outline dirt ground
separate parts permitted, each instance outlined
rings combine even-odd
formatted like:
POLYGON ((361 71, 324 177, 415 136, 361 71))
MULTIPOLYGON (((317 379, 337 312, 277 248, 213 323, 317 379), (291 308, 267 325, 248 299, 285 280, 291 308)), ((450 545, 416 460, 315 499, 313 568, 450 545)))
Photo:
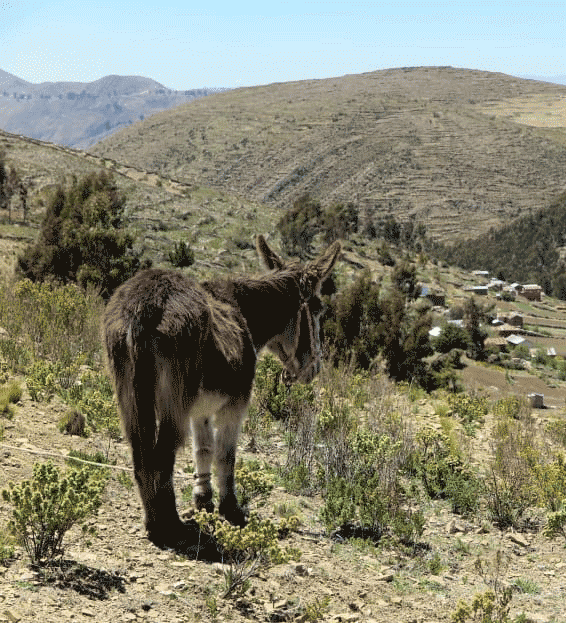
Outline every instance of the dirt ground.
MULTIPOLYGON (((0 622, 114 622, 140 621, 170 623, 193 621, 305 621, 309 620, 392 623, 437 623, 450 621, 460 599, 470 601, 476 593, 485 591, 496 578, 503 585, 514 585, 511 615, 526 613, 528 621, 541 623, 565 621, 566 557, 563 540, 546 540, 539 531, 527 533, 502 532, 484 520, 466 521, 451 514, 445 502, 427 502, 422 509, 428 521, 418 549, 405 554, 383 546, 376 548, 334 540, 325 534, 318 519, 321 499, 292 496, 277 488, 259 513, 273 518, 274 504, 283 501, 298 508, 303 522, 298 533, 292 535, 285 543, 301 549, 302 561, 273 567, 252 578, 252 587, 245 598, 222 599, 224 567, 218 563, 186 559, 170 551, 160 551, 147 540, 141 522, 141 509, 137 491, 111 478, 98 516, 91 522, 97 533, 88 545, 74 527, 66 538, 65 567, 45 580, 29 567, 26 555, 18 550, 16 559, 0 569, 0 622), (478 556, 488 564, 485 576, 479 576, 474 566, 478 556), (490 564, 497 549, 505 554, 499 568, 490 564)), ((91 452, 103 450, 121 466, 130 466, 129 448, 122 442, 111 442, 96 436, 86 439, 61 435, 55 425, 65 406, 57 403, 37 404, 25 392, 13 421, 4 420, 4 437, 0 443, 0 488, 30 476, 34 461, 52 459, 60 466, 65 465, 61 457, 73 448, 91 452)), ((501 384, 499 372, 468 370, 479 383, 501 384)), ((189 451, 183 451, 178 458, 176 482, 179 490, 188 476, 183 470, 189 459, 189 451)), ((261 447, 255 458, 272 464, 277 458, 272 451, 261 447)), ((0 526, 6 523, 10 510, 4 502, 0 511, 0 526)), ((487 444, 487 435, 480 433, 477 438, 478 447, 487 444)), ((435 418, 424 405, 426 417, 435 418)))
POLYGON ((566 386, 553 383, 549 384, 544 380, 525 371, 511 370, 508 375, 501 371, 492 367, 485 367, 471 364, 466 366, 461 372, 462 381, 467 388, 486 391, 494 401, 510 393, 520 396, 526 396, 531 393, 542 394, 544 398, 544 407, 555 410, 563 410, 566 405, 566 386))

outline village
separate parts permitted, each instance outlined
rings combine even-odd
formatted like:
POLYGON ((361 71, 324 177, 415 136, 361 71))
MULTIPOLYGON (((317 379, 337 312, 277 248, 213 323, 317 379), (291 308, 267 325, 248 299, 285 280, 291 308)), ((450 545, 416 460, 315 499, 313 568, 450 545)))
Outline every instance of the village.
MULTIPOLYGON (((441 284, 437 283, 433 286, 422 284, 420 296, 431 302, 434 321, 429 334, 432 341, 440 336, 444 326, 450 324, 460 327, 466 326, 461 310, 463 303, 472 296, 488 311, 487 320, 481 325, 487 334, 484 344, 488 354, 485 364, 492 364, 492 374, 483 373, 493 390, 498 385, 496 379, 504 369, 507 389, 514 384, 509 372, 517 375, 520 370, 522 385, 528 388, 521 393, 528 396, 533 407, 538 408, 548 407, 545 397, 550 391, 541 384, 533 385, 532 392, 525 384, 529 378, 545 381, 553 391, 562 377, 562 362, 566 355, 566 304, 546 295, 539 284, 510 283, 490 276, 488 271, 476 270, 463 277, 447 279, 441 284)), ((465 376, 473 375, 471 361, 467 359, 465 376)), ((556 407, 564 405, 561 397, 550 402, 556 407)))

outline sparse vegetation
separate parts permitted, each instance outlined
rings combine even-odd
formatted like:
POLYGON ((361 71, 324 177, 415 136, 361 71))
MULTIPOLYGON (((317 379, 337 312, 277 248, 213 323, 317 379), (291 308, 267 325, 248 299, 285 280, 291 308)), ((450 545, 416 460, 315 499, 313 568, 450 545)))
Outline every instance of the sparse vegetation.
POLYGON ((12 517, 7 527, 24 547, 32 564, 38 564, 63 555, 63 539, 66 533, 74 524, 82 522, 99 508, 105 484, 104 478, 90 476, 91 472, 86 469, 72 470, 63 475, 52 463, 38 463, 34 466, 33 477, 18 484, 11 483, 8 489, 2 491, 3 500, 13 506, 12 517))
MULTIPOLYGON (((132 610, 127 616, 162 618, 321 620, 333 618, 406 618, 409 603, 412 618, 500 623, 523 620, 513 611, 514 601, 559 620, 563 605, 554 606, 560 579, 556 559, 566 533, 563 404, 564 359, 547 354, 548 337, 564 335, 552 326, 544 336, 533 336, 536 357, 524 346, 503 354, 482 347, 489 323, 492 295, 467 304, 462 288, 472 277, 435 260, 421 224, 406 218, 397 197, 369 206, 356 196, 355 203, 318 201, 308 197, 280 232, 284 250, 308 257, 326 239, 342 237, 347 256, 334 278, 338 293, 329 298, 325 329, 327 359, 313 384, 286 386, 278 358, 264 354, 258 364, 250 417, 246 419, 236 478, 240 501, 259 513, 243 531, 208 517, 202 528, 220 541, 222 565, 213 566, 165 551, 146 550, 131 476, 116 469, 98 521, 85 516, 88 528, 100 532, 80 542, 80 530, 70 528, 39 564, 53 554, 60 575, 22 570, 22 541, 7 533, 0 541, 0 563, 8 568, 5 585, 10 596, 19 591, 24 611, 29 590, 41 606, 47 582, 53 582, 71 605, 97 597, 87 573, 100 577, 98 588, 123 572, 125 594, 100 603, 101 619, 119 607, 132 610), (494 544, 511 553, 510 568, 500 563, 497 582, 483 571, 484 588, 468 578, 471 556, 484 555, 494 544), (440 310, 418 296, 420 282, 445 288, 446 299, 467 326, 464 330, 445 323, 440 310), (553 408, 533 410, 523 395, 530 379, 553 386, 545 397, 553 408), (444 328, 432 354, 428 333, 432 316, 444 328), (514 395, 504 396, 503 369, 494 365, 506 364, 514 395), (62 546, 79 561, 73 573, 62 558, 62 546), (288 563, 300 555, 286 547, 302 550, 305 565, 288 563), (489 387, 472 391, 471 375, 489 387), (559 544, 537 539, 546 517, 545 535, 559 544), (536 582, 527 578, 537 568, 536 582), (465 353, 483 362, 477 366, 465 353), (340 600, 332 588, 340 585, 340 600)), ((6 279, 0 283, 0 398, 6 389, 7 408, 0 420, 3 472, 26 483, 35 451, 58 455, 73 446, 73 458, 128 466, 129 456, 122 443, 111 387, 101 369, 97 324, 103 302, 94 288, 66 283, 6 279), (62 430, 82 437, 62 437, 62 430)), ((181 266, 196 250, 201 260, 190 269, 206 277, 228 268, 256 267, 249 247, 255 231, 273 231, 275 205, 287 208, 277 196, 261 207, 194 185, 167 199, 168 179, 151 188, 152 176, 146 174, 138 186, 121 178, 110 182, 136 196, 123 205, 122 223, 138 241, 133 257, 142 251, 156 261, 181 266)), ((554 299, 537 304, 508 300, 496 305, 533 316, 525 326, 540 333, 566 315, 554 299)), ((205 141, 215 142, 211 129, 204 125, 187 130, 195 144, 170 153, 180 168, 205 141)), ((188 457, 185 473, 175 473, 175 486, 187 492, 177 500, 191 504, 192 463, 188 457)), ((33 186, 32 221, 37 223, 38 207, 54 208, 51 193, 33 186)), ((401 148, 379 164, 398 173, 413 156, 401 148)), ((442 112, 422 104, 427 119, 443 126, 442 112)), ((83 184, 81 172, 62 190, 64 195, 83 184)), ((279 123, 307 127, 284 112, 279 123)), ((233 141, 247 166, 246 142, 233 141)), ((298 184, 310 174, 302 167, 291 181, 298 184)), ((335 113, 331 124, 337 129, 348 115, 335 113)), ((34 235, 34 230, 17 225, 23 238, 34 235)), ((96 479, 99 468, 83 466, 96 479)), ((439 214, 429 214, 433 229, 439 214)), ((11 242, 20 252, 25 243, 11 242)))

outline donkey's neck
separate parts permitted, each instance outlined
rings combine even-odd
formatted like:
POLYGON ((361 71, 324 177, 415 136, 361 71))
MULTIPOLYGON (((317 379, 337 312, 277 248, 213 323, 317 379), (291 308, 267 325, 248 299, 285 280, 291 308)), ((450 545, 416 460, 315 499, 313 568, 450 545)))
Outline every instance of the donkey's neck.
POLYGON ((300 293, 298 283, 298 276, 295 271, 283 271, 255 278, 243 277, 228 281, 209 282, 206 286, 215 296, 237 307, 246 321, 249 330, 256 350, 260 350, 277 335, 282 334, 291 319, 296 318, 300 305, 300 293))

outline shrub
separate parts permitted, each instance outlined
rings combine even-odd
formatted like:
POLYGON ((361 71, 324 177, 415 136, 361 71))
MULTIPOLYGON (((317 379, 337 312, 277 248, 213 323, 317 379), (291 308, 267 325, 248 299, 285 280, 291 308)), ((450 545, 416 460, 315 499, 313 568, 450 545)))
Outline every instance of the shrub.
POLYGON ((98 296, 91 292, 86 292, 71 284, 60 286, 50 283, 34 283, 27 278, 17 282, 0 284, 0 324, 8 331, 10 339, 0 341, 0 350, 9 364, 15 371, 19 371, 27 366, 33 358, 47 358, 68 365, 80 355, 86 360, 91 360, 100 349, 99 320, 103 302, 98 296))
POLYGON ((100 507, 105 481, 99 477, 93 477, 88 469, 70 470, 63 476, 52 462, 34 465, 32 478, 19 484, 10 483, 9 488, 2 491, 3 499, 14 507, 11 520, 8 526, 27 551, 32 564, 39 564, 45 560, 50 560, 63 554, 62 542, 65 534, 74 524, 81 522, 96 511, 100 507))
POLYGON ((174 249, 168 253, 168 258, 172 265, 177 268, 188 267, 194 264, 195 260, 195 254, 189 243, 182 241, 174 244, 174 249))
POLYGON ((487 506, 493 520, 501 527, 511 526, 516 528, 520 527, 521 518, 525 510, 539 501, 541 491, 537 477, 544 453, 538 442, 535 425, 529 413, 524 413, 522 419, 518 420, 508 416, 499 416, 493 430, 494 457, 491 467, 491 473, 486 483, 487 489, 487 506))
MULTIPOLYGON (((83 435, 88 435, 89 430, 99 431, 107 430, 111 437, 117 439, 121 436, 121 432, 117 409, 112 385, 108 378, 105 374, 90 370, 86 371, 79 377, 79 360, 68 366, 47 361, 37 361, 28 369, 27 383, 28 389, 34 401, 49 401, 56 395, 85 417, 86 425, 83 431, 83 435)), ((61 426, 66 428, 68 422, 62 419, 61 426)))
POLYGON ((543 535, 548 538, 553 538, 559 535, 566 539, 566 507, 565 500, 561 499, 556 510, 550 512, 547 516, 547 522, 543 530, 543 535))
POLYGON ((14 409, 13 404, 17 403, 21 399, 22 393, 22 388, 18 381, 13 380, 0 388, 0 414, 8 419, 12 419, 14 415, 14 409))
POLYGON ((86 175, 80 179, 74 178, 66 188, 59 186, 50 198, 37 242, 27 247, 18 259, 18 270, 34 282, 55 279, 64 283, 74 282, 86 287, 89 283, 98 289, 104 298, 108 298, 116 287, 144 266, 149 266, 148 262, 142 263, 139 257, 133 250, 133 236, 124 226, 125 197, 120 194, 111 176, 103 171, 86 175))
POLYGON ((58 420, 58 427, 59 431, 65 434, 86 437, 88 436, 88 430, 86 426, 86 419, 83 414, 75 409, 70 409, 58 420))
POLYGON ((463 426, 468 434, 473 434, 478 425, 482 423, 489 410, 488 402, 486 396, 467 394, 450 394, 448 401, 455 415, 459 416, 463 426))
POLYGON ((222 549, 223 558, 227 568, 224 572, 225 585, 224 598, 234 594, 240 595, 245 593, 249 587, 249 579, 261 568, 268 568, 273 565, 281 564, 290 560, 300 560, 300 552, 292 548, 282 548, 278 542, 279 529, 277 525, 268 519, 260 520, 256 514, 251 514, 247 525, 243 528, 233 526, 219 517, 218 513, 208 513, 204 511, 200 511, 193 516, 202 531, 214 536, 216 540, 222 549))
POLYGON ((359 525, 363 533, 375 540, 379 539, 386 531, 390 531, 402 541, 413 543, 422 533, 424 526, 424 517, 420 511, 413 511, 408 503, 408 491, 401 477, 407 466, 407 450, 405 440, 388 432, 381 432, 358 428, 350 433, 347 441, 350 464, 341 474, 329 479, 325 496, 325 503, 321 512, 321 519, 329 531, 335 528, 345 528, 348 532, 348 526, 359 525))
POLYGON ((244 463, 243 460, 239 460, 235 472, 235 478, 238 485, 238 503, 242 506, 247 506, 253 498, 258 498, 259 502, 264 502, 272 491, 274 486, 274 478, 269 474, 265 474, 266 466, 262 467, 258 461, 252 461, 244 463))
POLYGON ((15 552, 15 544, 13 535, 8 534, 4 532, 0 532, 0 564, 4 565, 8 565, 14 558, 15 552))

